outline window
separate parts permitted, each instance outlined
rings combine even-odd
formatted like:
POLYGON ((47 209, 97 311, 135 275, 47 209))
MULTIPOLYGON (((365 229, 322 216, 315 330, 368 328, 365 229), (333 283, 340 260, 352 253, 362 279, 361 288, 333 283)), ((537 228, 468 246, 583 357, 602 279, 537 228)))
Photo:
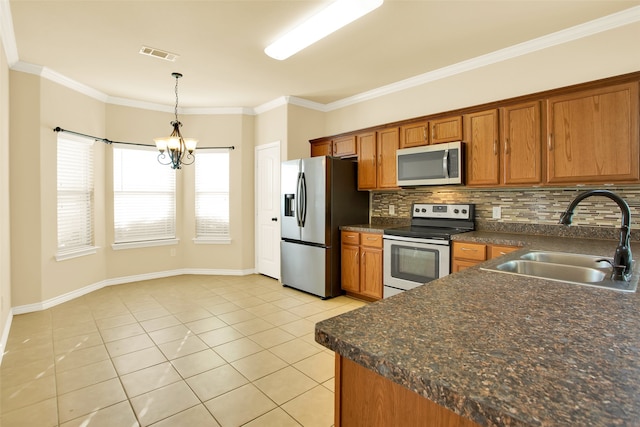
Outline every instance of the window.
POLYGON ((168 166, 162 165, 157 161, 157 152, 152 146, 148 149, 138 147, 134 148, 114 146, 113 154, 114 158, 114 214, 115 242, 114 249, 139 246, 174 243, 176 231, 175 210, 175 171, 168 166), (146 242, 146 244, 130 245, 135 242, 146 242))
POLYGON ((93 165, 93 140, 59 135, 57 141, 57 246, 56 259, 60 260, 95 253, 96 249, 93 245, 94 238, 93 233, 94 188, 93 165))
POLYGON ((195 164, 196 168, 195 191, 196 235, 195 242, 206 243, 230 243, 229 222, 229 151, 199 151, 195 164))

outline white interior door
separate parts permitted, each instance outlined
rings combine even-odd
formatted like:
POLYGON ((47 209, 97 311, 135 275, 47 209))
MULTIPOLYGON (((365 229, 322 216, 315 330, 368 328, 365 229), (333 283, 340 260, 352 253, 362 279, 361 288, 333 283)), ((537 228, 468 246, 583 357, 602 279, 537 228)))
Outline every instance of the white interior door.
POLYGON ((255 185, 256 193, 256 268, 257 272, 280 280, 280 208, 279 204, 280 194, 280 141, 256 147, 256 181, 255 185))

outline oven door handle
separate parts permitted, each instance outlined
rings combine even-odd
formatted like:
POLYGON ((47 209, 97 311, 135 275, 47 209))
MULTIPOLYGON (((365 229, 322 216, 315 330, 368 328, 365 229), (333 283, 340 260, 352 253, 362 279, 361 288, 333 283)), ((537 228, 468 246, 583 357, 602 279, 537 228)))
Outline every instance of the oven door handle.
POLYGON ((442 246, 450 246, 450 242, 447 240, 436 239, 422 238, 408 237, 392 235, 383 235, 383 240, 396 241, 406 242, 411 243, 428 244, 432 244, 442 246))

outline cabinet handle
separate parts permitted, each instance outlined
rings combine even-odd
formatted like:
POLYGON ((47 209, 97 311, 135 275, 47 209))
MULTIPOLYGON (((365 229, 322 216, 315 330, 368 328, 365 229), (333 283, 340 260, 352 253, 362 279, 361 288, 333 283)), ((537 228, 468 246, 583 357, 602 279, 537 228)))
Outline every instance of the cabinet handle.
POLYGON ((432 126, 431 132, 431 136, 432 142, 435 138, 435 126, 432 126))
POLYGON ((364 251, 361 255, 362 261, 362 266, 365 266, 365 262, 366 260, 364 251))
POLYGON ((509 139, 507 138, 505 138, 505 142, 504 153, 505 155, 509 154, 509 139))
POLYGON ((376 237, 367 237, 367 240, 373 241, 377 241, 379 239, 376 237))
POLYGON ((463 251, 472 251, 477 252, 477 249, 473 248, 463 247, 459 248, 463 251))
POLYGON ((359 263, 359 251, 356 251, 355 256, 355 261, 358 266, 359 263))
POLYGON ((495 155, 497 155, 498 154, 497 149, 497 144, 498 146, 497 140, 494 140, 493 148, 494 154, 495 155))
POLYGON ((548 150, 551 151, 553 150, 553 146, 552 141, 553 135, 551 132, 548 137, 548 150))
POLYGON ((426 143, 427 139, 427 126, 429 125, 425 125, 423 129, 423 139, 426 143))

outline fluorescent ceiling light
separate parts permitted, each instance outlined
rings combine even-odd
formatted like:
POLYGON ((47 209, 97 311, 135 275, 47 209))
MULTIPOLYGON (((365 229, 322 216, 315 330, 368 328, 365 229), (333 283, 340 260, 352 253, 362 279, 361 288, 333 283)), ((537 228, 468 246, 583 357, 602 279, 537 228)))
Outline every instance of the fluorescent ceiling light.
POLYGON ((298 52, 377 8, 382 4, 384 0, 337 0, 321 11, 278 39, 264 50, 267 55, 275 59, 284 60, 298 52))

